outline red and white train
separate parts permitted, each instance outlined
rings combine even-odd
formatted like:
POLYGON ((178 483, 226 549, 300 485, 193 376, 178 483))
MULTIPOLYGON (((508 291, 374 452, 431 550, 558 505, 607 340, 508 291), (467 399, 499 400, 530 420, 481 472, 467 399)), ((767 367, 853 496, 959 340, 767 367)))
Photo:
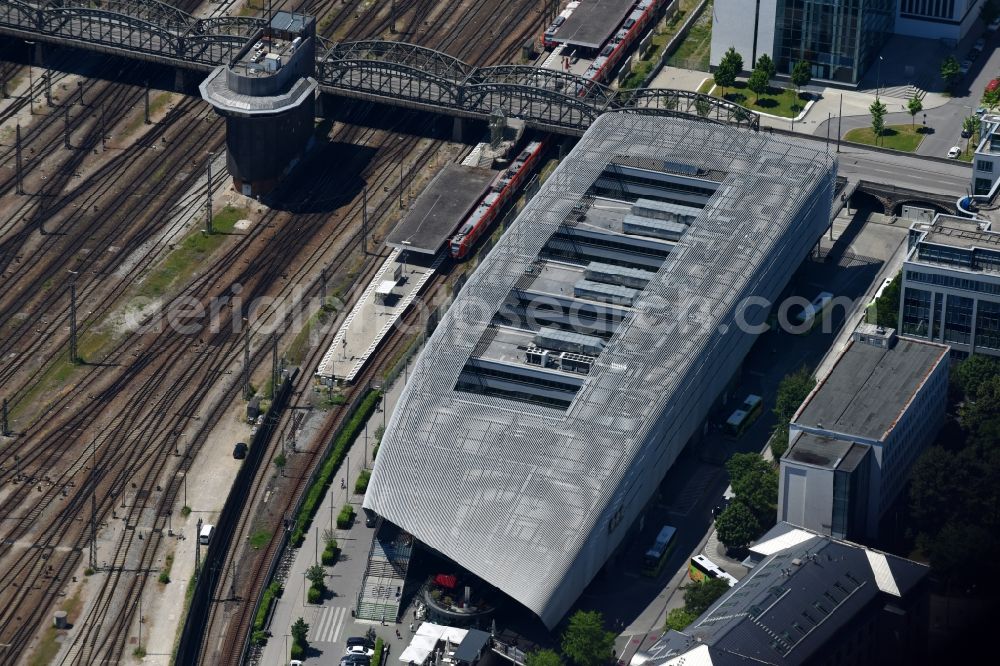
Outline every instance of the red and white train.
POLYGON ((508 168, 497 176, 490 186, 487 192, 450 241, 451 256, 456 259, 465 259, 476 242, 488 228, 506 202, 519 190, 537 164, 544 149, 545 141, 531 141, 508 168))

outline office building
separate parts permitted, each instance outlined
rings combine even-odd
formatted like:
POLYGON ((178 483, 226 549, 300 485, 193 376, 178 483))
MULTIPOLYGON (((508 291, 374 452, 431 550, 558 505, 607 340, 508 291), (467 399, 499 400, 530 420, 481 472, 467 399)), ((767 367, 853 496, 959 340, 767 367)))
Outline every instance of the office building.
POLYGON ((951 346, 954 354, 961 358, 973 352, 1000 356, 1000 232, 992 231, 991 222, 939 214, 932 223, 916 222, 910 226, 908 253, 902 269, 902 288, 899 317, 901 332, 907 336, 945 343, 951 346))
POLYGON ((956 43, 962 39, 975 24, 986 0, 898 0, 895 33, 903 35, 934 39, 941 39, 956 43))
POLYGON ((732 46, 743 56, 745 69, 749 70, 760 55, 765 53, 773 57, 778 74, 789 74, 797 61, 806 60, 811 64, 814 79, 850 84, 858 83, 869 67, 873 64, 893 29, 896 0, 715 0, 713 11, 713 25, 710 64, 716 67, 727 49, 732 46))
POLYGON ((655 644, 633 656, 629 666, 757 665, 786 666, 876 666, 923 663, 928 625, 928 566, 780 522, 749 549, 752 570, 682 632, 668 630, 655 644))
POLYGON ((790 422, 789 448, 780 460, 778 519, 836 538, 869 540, 877 538, 879 521, 904 487, 908 471, 918 456, 933 440, 943 422, 948 380, 948 347, 896 337, 894 330, 863 323, 828 375, 812 391, 790 422))
POLYGON ((988 201, 995 195, 1000 176, 1000 115, 990 114, 984 114, 980 120, 980 140, 976 147, 973 161, 972 194, 978 199, 988 201))
POLYGON ((634 525, 681 450, 701 434, 705 418, 738 369, 756 337, 748 326, 767 321, 768 308, 745 302, 750 295, 775 300, 829 223, 836 162, 824 151, 791 140, 702 121, 613 112, 601 116, 547 180, 471 276, 423 349, 385 433, 363 505, 530 609, 549 627, 556 625, 634 525))

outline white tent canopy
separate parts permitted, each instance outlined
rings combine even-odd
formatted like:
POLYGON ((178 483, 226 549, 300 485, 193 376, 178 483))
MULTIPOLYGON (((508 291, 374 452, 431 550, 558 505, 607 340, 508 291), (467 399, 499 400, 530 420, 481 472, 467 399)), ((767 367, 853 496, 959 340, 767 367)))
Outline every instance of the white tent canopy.
POLYGON ((428 622, 423 622, 418 628, 416 632, 416 636, 427 636, 432 638, 436 641, 447 641, 455 645, 460 644, 467 634, 469 630, 454 627, 446 626, 428 622))
POLYGON ((423 664, 436 647, 437 639, 431 636, 423 635, 419 635, 414 636, 410 643, 399 656, 399 661, 406 663, 423 664))

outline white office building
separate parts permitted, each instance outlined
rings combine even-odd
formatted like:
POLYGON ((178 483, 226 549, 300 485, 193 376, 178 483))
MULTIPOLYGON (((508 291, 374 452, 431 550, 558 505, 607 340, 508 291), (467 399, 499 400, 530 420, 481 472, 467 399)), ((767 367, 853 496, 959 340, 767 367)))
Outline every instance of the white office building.
POLYGON ((947 390, 949 358, 947 346, 896 337, 895 331, 863 323, 828 375, 811 392, 790 423, 789 447, 780 462, 778 519, 836 538, 856 540, 876 538, 881 517, 898 497, 913 462, 933 440, 943 422, 947 390))
POLYGON ((942 39, 957 42, 963 38, 974 25, 986 0, 897 0, 897 8, 895 32, 902 35, 934 39, 942 39))

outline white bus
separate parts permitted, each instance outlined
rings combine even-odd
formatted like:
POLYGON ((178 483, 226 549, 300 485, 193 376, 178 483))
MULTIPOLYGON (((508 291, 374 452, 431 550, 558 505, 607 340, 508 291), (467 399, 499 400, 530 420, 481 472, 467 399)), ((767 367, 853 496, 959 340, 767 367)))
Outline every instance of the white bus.
POLYGON ((808 325, 804 332, 811 330, 816 324, 822 320, 827 308, 833 299, 833 294, 824 291, 817 295, 810 304, 805 307, 801 313, 796 317, 798 325, 808 325))

